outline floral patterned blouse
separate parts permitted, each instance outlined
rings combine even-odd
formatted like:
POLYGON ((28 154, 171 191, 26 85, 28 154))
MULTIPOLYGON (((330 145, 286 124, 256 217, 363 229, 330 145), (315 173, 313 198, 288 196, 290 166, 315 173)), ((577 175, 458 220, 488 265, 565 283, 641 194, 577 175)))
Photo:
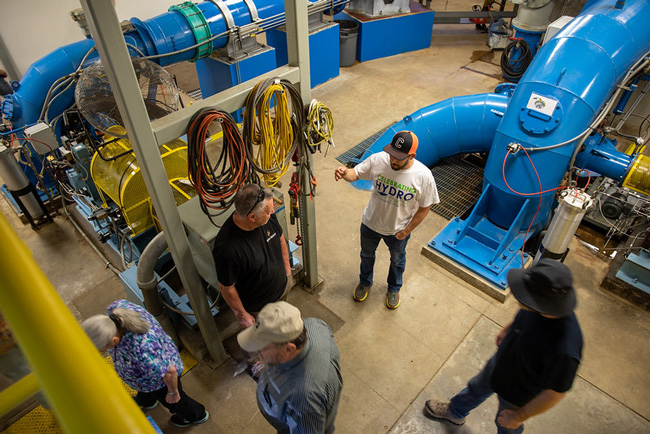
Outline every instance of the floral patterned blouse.
POLYGON ((163 377, 168 371, 171 364, 177 368, 179 378, 184 368, 178 350, 170 336, 165 332, 155 318, 147 311, 141 307, 126 300, 117 300, 107 307, 107 315, 111 314, 115 308, 123 308, 139 312, 151 327, 147 333, 141 334, 125 331, 124 335, 117 346, 108 350, 108 354, 112 357, 115 369, 119 377, 128 385, 135 390, 143 392, 152 392, 165 387, 163 377))

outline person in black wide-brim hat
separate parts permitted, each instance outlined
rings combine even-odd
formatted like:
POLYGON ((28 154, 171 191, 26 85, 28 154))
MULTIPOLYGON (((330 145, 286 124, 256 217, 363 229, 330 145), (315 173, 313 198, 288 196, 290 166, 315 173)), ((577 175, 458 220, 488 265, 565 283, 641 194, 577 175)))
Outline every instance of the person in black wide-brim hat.
POLYGON ((497 336, 497 352, 490 359, 481 372, 469 381, 467 387, 446 402, 433 399, 426 402, 423 413, 430 418, 443 419, 461 426, 470 412, 494 393, 498 395, 499 407, 495 421, 498 433, 522 433, 526 419, 546 411, 559 402, 571 387, 581 359, 583 340, 581 330, 574 312, 576 297, 570 269, 562 263, 548 259, 542 259, 528 269, 513 269, 508 274, 508 283, 514 296, 521 306, 512 323, 504 328, 497 336))

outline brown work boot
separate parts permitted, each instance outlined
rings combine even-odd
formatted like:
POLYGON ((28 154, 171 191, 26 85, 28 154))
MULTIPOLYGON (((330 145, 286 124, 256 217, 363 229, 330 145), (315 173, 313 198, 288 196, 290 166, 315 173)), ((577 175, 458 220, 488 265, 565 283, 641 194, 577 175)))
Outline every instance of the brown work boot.
POLYGON ((449 421, 454 424, 461 425, 465 423, 466 417, 458 418, 453 416, 450 411, 450 402, 444 402, 433 399, 426 401, 424 408, 424 414, 432 418, 439 419, 443 419, 449 421))

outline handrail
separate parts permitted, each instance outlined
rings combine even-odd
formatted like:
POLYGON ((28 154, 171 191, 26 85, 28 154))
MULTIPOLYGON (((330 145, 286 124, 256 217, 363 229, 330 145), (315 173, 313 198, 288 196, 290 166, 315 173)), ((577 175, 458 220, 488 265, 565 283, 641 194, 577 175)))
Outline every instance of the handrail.
POLYGON ((20 240, 10 226, 4 215, 0 213, 0 296, 2 312, 23 352, 29 361, 47 399, 66 433, 156 433, 153 427, 123 387, 117 375, 105 361, 78 324, 47 278, 35 262, 25 243, 20 240))
POLYGON ((0 417, 5 415, 38 392, 39 388, 38 381, 33 373, 29 373, 24 377, 20 379, 4 390, 0 394, 0 417))

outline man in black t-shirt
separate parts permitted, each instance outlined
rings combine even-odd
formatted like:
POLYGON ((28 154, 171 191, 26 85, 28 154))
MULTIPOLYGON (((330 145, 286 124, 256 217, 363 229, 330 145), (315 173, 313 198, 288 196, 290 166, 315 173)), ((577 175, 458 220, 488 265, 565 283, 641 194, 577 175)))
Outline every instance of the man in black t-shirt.
POLYGON ((218 233, 213 251, 220 290, 226 302, 236 315, 240 327, 245 328, 252 326, 255 320, 252 314, 260 311, 266 304, 277 301, 285 295, 288 279, 291 273, 288 248, 279 222, 274 214, 273 194, 270 189, 265 189, 256 184, 247 184, 238 191, 234 200, 235 211, 226 221, 218 233))
POLYGON ((426 402, 424 412, 426 416, 437 419, 444 419, 461 426, 470 412, 494 393, 498 395, 499 405, 496 421, 497 433, 521 433, 524 428, 523 422, 530 417, 545 412, 559 402, 571 387, 581 358, 583 342, 581 330, 574 312, 576 298, 570 270, 565 264, 549 259, 542 259, 528 270, 520 269, 511 270, 508 274, 508 282, 514 296, 521 306, 512 323, 505 327, 497 336, 498 349, 480 373, 469 381, 468 386, 446 403, 433 399, 426 402))

